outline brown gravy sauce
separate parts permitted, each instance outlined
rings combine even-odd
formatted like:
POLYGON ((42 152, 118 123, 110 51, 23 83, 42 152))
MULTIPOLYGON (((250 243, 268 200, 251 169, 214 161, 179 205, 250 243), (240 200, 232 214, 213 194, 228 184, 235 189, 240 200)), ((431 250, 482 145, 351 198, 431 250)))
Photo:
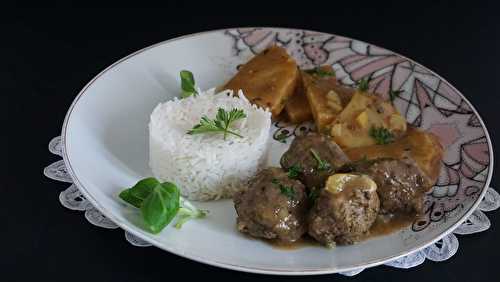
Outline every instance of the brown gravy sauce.
POLYGON ((416 218, 415 214, 393 214, 389 215, 378 215, 378 216, 375 222, 371 227, 368 234, 361 240, 363 240, 375 237, 387 235, 398 231, 412 224, 416 218))
POLYGON ((275 240, 265 240, 265 242, 269 244, 273 248, 283 250, 295 250, 300 249, 306 247, 311 247, 313 246, 318 247, 322 247, 322 245, 311 237, 306 234, 306 235, 303 236, 298 240, 292 243, 279 241, 275 240))
MULTIPOLYGON (((394 214, 390 215, 379 215, 367 234, 362 237, 360 241, 363 241, 372 238, 387 235, 398 231, 410 225, 415 221, 416 215, 394 214)), ((272 248, 283 250, 295 250, 300 249, 306 247, 324 247, 318 242, 309 236, 307 234, 295 242, 291 243, 287 243, 273 240, 261 240, 271 245, 272 248)))

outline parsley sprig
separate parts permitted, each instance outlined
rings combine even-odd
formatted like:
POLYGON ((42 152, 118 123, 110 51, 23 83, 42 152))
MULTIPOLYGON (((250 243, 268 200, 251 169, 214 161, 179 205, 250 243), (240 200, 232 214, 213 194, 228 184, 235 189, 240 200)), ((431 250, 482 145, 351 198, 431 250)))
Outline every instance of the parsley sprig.
POLYGON ((398 97, 402 92, 403 94, 404 90, 390 90, 389 93, 389 97, 391 102, 393 102, 397 96, 398 97))
POLYGON ((382 145, 388 144, 394 141, 394 135, 387 129, 383 127, 372 127, 369 132, 370 136, 375 140, 377 144, 382 145))
POLYGON ((296 165, 292 165, 288 170, 287 174, 289 178, 293 179, 297 179, 300 174, 301 172, 302 174, 302 167, 298 164, 294 164, 296 165))
POLYGON ((308 197, 311 201, 315 202, 319 196, 320 192, 320 189, 314 188, 313 189, 312 188, 308 194, 308 197))
POLYGON ((357 83, 357 89, 360 91, 364 92, 369 90, 369 79, 367 78, 362 78, 364 79, 360 79, 357 83))
POLYGON ((227 135, 230 134, 242 138, 243 136, 229 129, 232 123, 238 120, 247 117, 243 110, 234 108, 229 112, 219 107, 215 119, 210 119, 206 116, 203 116, 198 124, 196 125, 190 130, 186 133, 192 135, 196 134, 211 133, 224 133, 224 140, 226 140, 227 135))
POLYGON ((312 75, 316 75, 320 77, 326 77, 335 76, 335 71, 331 70, 327 70, 320 67, 315 67, 317 68, 306 70, 305 71, 305 72, 312 75))
POLYGON ((330 163, 329 163, 326 161, 321 159, 319 155, 315 150, 311 148, 310 151, 313 156, 317 162, 317 169, 320 171, 326 171, 330 169, 331 167, 330 163))
POLYGON ((277 186, 280 190, 280 192, 286 196, 291 199, 295 198, 295 191, 292 187, 284 185, 277 179, 275 178, 273 178, 271 182, 272 183, 277 186))

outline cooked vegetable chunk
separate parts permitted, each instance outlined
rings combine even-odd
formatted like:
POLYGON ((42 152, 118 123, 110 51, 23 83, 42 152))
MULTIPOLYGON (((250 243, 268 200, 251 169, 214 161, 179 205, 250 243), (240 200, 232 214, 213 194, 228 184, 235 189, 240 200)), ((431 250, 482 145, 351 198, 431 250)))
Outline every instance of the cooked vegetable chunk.
POLYGON ((385 145, 375 145, 364 147, 352 148, 345 151, 349 158, 353 161, 362 160, 360 159, 366 158, 370 160, 381 158, 403 159, 408 157, 414 160, 422 171, 426 174, 429 179, 429 183, 435 183, 438 177, 443 156, 443 149, 437 137, 431 133, 425 132, 412 127, 409 127, 406 135, 392 143, 385 145))
POLYGON ((312 120, 312 115, 311 108, 307 99, 303 83, 302 75, 299 72, 299 77, 295 91, 285 106, 285 110, 288 118, 290 122, 295 123, 299 123, 307 121, 312 120))
POLYGON ((349 103, 333 122, 330 133, 334 140, 343 148, 351 148, 390 143, 391 142, 404 134, 406 130, 406 119, 400 115, 390 102, 384 101, 378 97, 364 92, 356 91, 356 92, 349 103))
POLYGON ((354 92, 354 88, 344 87, 337 83, 332 66, 322 66, 312 70, 307 70, 302 72, 302 75, 306 96, 309 103, 318 132, 323 133, 329 133, 330 127, 336 117, 349 102, 354 92))
POLYGON ((324 66, 319 68, 318 68, 316 72, 310 71, 303 71, 302 73, 303 81, 307 99, 309 102, 316 126, 319 132, 328 132, 328 127, 333 121, 337 115, 342 109, 343 106, 340 98, 333 88, 337 85, 337 83, 331 66, 324 66), (331 73, 331 75, 320 75, 323 73, 331 73))
POLYGON ((299 76, 297 66, 293 58, 288 55, 285 49, 277 46, 272 46, 254 57, 239 69, 239 71, 222 89, 230 89, 234 91, 242 90, 249 101, 262 107, 267 108, 271 111, 273 117, 277 117, 283 109, 290 96, 294 93, 299 76))

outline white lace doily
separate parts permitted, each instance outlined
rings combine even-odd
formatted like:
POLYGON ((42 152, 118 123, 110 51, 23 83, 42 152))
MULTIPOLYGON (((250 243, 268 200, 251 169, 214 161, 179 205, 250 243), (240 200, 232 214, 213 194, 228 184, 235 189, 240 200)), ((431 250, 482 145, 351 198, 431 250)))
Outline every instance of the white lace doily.
MULTIPOLYGON (((457 252, 459 245, 458 239, 454 234, 464 235, 482 232, 488 229, 491 225, 490 221, 484 212, 494 211, 500 207, 500 196, 491 186, 487 191, 477 210, 463 223, 451 233, 440 240, 431 246, 385 264, 387 266, 405 269, 415 267, 423 263, 426 259, 437 262, 444 261, 450 258, 457 252)), ((73 210, 83 211, 86 219, 92 224, 103 228, 112 229, 119 228, 116 224, 108 219, 88 202, 73 183, 69 187, 60 193, 59 200, 62 205, 67 208, 73 210)), ((55 180, 69 183, 73 182, 65 167, 63 160, 59 160, 51 164, 44 169, 44 175, 55 180)), ((151 244, 125 231, 125 239, 131 244, 138 247, 149 247, 151 244)), ((61 141, 61 137, 56 137, 49 142, 49 151, 52 153, 62 157, 61 141)), ((361 268, 356 270, 340 273, 347 276, 354 276, 365 269, 361 268)))

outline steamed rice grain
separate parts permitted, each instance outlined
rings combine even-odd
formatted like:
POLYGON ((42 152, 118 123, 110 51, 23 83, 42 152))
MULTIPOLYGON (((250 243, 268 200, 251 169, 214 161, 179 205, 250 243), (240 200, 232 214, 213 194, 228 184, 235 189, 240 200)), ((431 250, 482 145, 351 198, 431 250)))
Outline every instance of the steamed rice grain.
POLYGON ((240 91, 236 98, 230 90, 217 93, 212 89, 195 96, 168 101, 157 106, 152 113, 149 126, 150 140, 150 166, 155 177, 163 181, 168 181, 176 183, 180 189, 183 196, 193 200, 207 200, 231 197, 233 193, 241 189, 243 183, 255 174, 264 160, 267 152, 268 140, 271 123, 271 113, 251 104, 240 91), (212 133, 193 135, 185 134, 197 124, 202 116, 206 116, 210 119, 214 118, 219 107, 229 111, 234 108, 242 109, 248 117, 234 123, 231 128, 244 138, 239 138, 230 134, 224 141, 223 134, 212 133))

